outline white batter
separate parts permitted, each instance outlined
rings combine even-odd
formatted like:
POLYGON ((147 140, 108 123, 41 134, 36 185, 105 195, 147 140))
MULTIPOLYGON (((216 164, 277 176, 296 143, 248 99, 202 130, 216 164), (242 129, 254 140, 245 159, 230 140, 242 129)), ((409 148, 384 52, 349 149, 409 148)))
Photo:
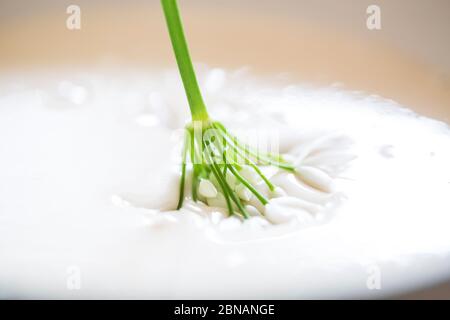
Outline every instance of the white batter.
MULTIPOLYGON (((227 218, 217 209, 186 202, 183 210, 172 212, 178 196, 179 156, 178 131, 189 118, 187 103, 176 70, 100 70, 81 73, 68 71, 3 74, 0 79, 0 297, 133 298, 287 298, 336 296, 349 287, 359 296, 379 293, 368 289, 367 278, 373 270, 382 272, 383 290, 400 290, 407 276, 411 285, 425 281, 429 269, 435 275, 448 276, 450 245, 450 131, 445 124, 419 116, 391 102, 377 97, 341 91, 337 88, 313 88, 306 86, 284 86, 271 80, 251 77, 242 70, 229 72, 203 68, 200 79, 209 113, 236 133, 260 126, 279 136, 280 148, 294 159, 303 159, 303 164, 327 172, 333 183, 330 201, 305 211, 304 204, 271 201, 281 206, 280 212, 307 212, 302 219, 287 219, 273 224, 262 218, 253 218, 244 222, 236 218, 227 218), (302 153, 308 147, 310 152, 306 158, 302 153)), ((292 178, 280 175, 274 182, 286 190, 292 178)))

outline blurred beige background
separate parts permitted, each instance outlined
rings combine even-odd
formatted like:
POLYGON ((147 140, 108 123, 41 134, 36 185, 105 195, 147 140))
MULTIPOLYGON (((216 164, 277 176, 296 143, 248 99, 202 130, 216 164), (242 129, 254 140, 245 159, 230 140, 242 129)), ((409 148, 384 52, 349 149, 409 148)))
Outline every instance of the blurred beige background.
MULTIPOLYGON (((450 43, 448 39, 450 27, 449 13, 450 9, 450 2, 445 0, 315 0, 186 0, 179 1, 183 7, 207 8, 217 12, 226 11, 263 13, 278 17, 315 24, 324 28, 348 31, 363 37, 370 37, 387 41, 396 46, 414 54, 439 68, 443 68, 446 73, 450 72, 450 43), (382 19, 383 23, 381 32, 368 32, 365 28, 365 9, 372 4, 380 6, 382 10, 382 19)), ((65 16, 65 8, 71 4, 76 4, 83 8, 97 6, 101 12, 119 6, 122 18, 114 22, 120 26, 121 22, 133 15, 135 8, 145 5, 158 5, 159 0, 129 0, 125 2, 117 0, 39 0, 35 1, 19 0, 0 0, 0 20, 4 23, 22 17, 27 18, 52 11, 63 20, 65 16)), ((92 19, 88 12, 84 12, 92 19)), ((232 16, 227 18, 234 20, 232 16)))
MULTIPOLYGON (((352 90, 359 90, 393 99, 423 114, 450 122, 450 46, 447 35, 450 25, 449 12, 450 2, 446 0, 401 0, 379 1, 357 0, 298 0, 223 1, 180 0, 194 61, 216 66, 235 68, 249 65, 255 72, 270 74, 287 73, 293 80, 325 85, 339 83, 352 90), (366 28, 366 10, 369 4, 378 4, 381 9, 382 29, 374 32, 366 28)), ((0 0, 0 69, 48 65, 53 67, 58 65, 73 66, 99 63, 173 66, 173 58, 158 0, 130 0, 125 3, 117 0, 80 0, 75 3, 81 7, 82 30, 72 31, 67 29, 65 23, 68 16, 65 9, 74 1, 62 0, 57 1, 45 0, 31 1, 17 0, 0 0)))

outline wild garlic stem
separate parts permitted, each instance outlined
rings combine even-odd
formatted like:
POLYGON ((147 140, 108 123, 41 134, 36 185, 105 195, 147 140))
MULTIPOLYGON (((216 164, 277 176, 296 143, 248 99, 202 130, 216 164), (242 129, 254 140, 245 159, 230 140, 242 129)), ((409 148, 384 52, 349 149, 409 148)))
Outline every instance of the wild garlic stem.
POLYGON ((205 121, 209 119, 207 111, 200 91, 195 73, 190 56, 184 33, 182 24, 177 4, 177 0, 161 0, 161 2, 165 16, 174 52, 187 97, 193 121, 205 121))
POLYGON ((189 145, 190 138, 187 134, 185 137, 185 141, 183 146, 182 159, 182 167, 181 180, 179 190, 179 199, 177 207, 177 211, 181 208, 183 201, 182 201, 184 197, 184 190, 186 171, 186 162, 189 145))
POLYGON ((280 156, 269 153, 262 154, 249 146, 240 142, 236 137, 230 134, 220 122, 210 120, 206 107, 203 100, 189 53, 177 4, 177 0, 161 0, 173 48, 191 112, 192 122, 186 125, 184 148, 182 154, 182 162, 178 204, 177 209, 182 209, 185 194, 184 189, 186 181, 187 161, 189 157, 192 164, 192 176, 191 185, 192 199, 196 202, 200 200, 208 203, 207 195, 200 193, 199 189, 202 179, 209 179, 213 178, 216 182, 214 187, 219 188, 226 205, 229 215, 237 214, 245 219, 251 217, 246 207, 248 201, 240 198, 235 184, 227 179, 234 176, 240 187, 245 188, 265 206, 270 201, 249 181, 240 172, 244 165, 248 165, 264 182, 268 187, 270 191, 274 191, 275 187, 257 166, 260 165, 270 165, 287 171, 294 172, 295 168, 280 156), (217 133, 209 138, 208 131, 212 128, 217 133))

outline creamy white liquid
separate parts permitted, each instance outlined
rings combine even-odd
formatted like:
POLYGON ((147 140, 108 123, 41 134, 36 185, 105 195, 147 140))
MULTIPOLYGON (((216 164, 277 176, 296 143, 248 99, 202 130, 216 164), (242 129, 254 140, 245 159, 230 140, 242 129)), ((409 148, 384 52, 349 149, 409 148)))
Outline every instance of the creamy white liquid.
POLYGON ((266 127, 280 136, 280 149, 295 158, 302 148, 329 134, 339 134, 340 140, 321 151, 320 157, 309 157, 309 166, 326 167, 348 151, 357 157, 334 177, 339 199, 306 223, 287 223, 278 225, 225 218, 214 209, 187 204, 180 212, 165 212, 176 204, 179 172, 177 132, 189 118, 188 107, 176 71, 123 70, 113 71, 4 74, 0 80, 0 297, 232 298, 329 297, 342 294, 375 295, 381 291, 367 289, 367 279, 373 270, 381 272, 384 293, 404 289, 405 278, 411 286, 430 280, 429 273, 438 279, 448 275, 450 244, 450 134, 445 124, 419 116, 389 101, 359 93, 344 92, 332 87, 287 86, 270 79, 253 78, 241 70, 228 72, 203 68, 200 78, 210 114, 237 133, 250 127, 266 127))

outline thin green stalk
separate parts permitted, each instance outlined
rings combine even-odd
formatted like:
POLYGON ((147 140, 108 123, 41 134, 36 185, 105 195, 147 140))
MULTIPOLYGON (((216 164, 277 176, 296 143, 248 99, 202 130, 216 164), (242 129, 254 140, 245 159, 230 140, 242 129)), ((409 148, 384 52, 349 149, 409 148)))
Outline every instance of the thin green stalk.
POLYGON ((189 104, 193 121, 205 121, 209 119, 207 111, 200 91, 195 73, 190 56, 183 29, 178 7, 176 0, 161 0, 161 2, 164 12, 174 52, 185 90, 189 104))
POLYGON ((240 151, 235 148, 233 148, 233 150, 237 155, 241 156, 244 162, 245 163, 255 170, 255 171, 266 184, 272 192, 275 188, 274 186, 270 181, 262 172, 252 160, 244 156, 240 151))
POLYGON ((194 202, 196 202, 198 198, 197 192, 198 178, 198 170, 197 166, 193 161, 196 152, 195 145, 195 140, 194 131, 192 130, 188 130, 190 139, 187 144, 190 146, 190 154, 191 162, 193 163, 192 182, 192 197, 194 202))
MULTIPOLYGON (((252 160, 246 157, 241 152, 241 151, 236 148, 234 143, 232 141, 231 146, 231 147, 233 151, 234 152, 241 157, 244 162, 245 163, 251 166, 255 171, 263 180, 272 192, 275 188, 274 186, 269 180, 262 172, 252 160)), ((228 138, 224 136, 225 139, 229 139, 228 138)))
POLYGON ((197 202, 198 198, 198 194, 197 191, 199 182, 198 173, 195 167, 193 168, 192 179, 192 198, 194 202, 197 202))
MULTIPOLYGON (((215 166, 214 167, 211 163, 211 170, 213 173, 223 192, 226 202, 229 214, 232 215, 234 211, 232 206, 231 204, 229 192, 226 185, 226 181, 222 181, 220 174, 220 170, 218 171, 215 166)), ((212 161, 208 153, 207 156, 207 157, 209 161, 212 161)))
MULTIPOLYGON (((219 179, 221 179, 223 183, 223 184, 227 190, 229 196, 234 203, 235 203, 239 210, 246 219, 249 218, 249 214, 243 206, 241 202, 234 192, 231 188, 226 181, 225 177, 223 175, 219 175, 219 179)), ((212 167, 215 168, 216 171, 220 172, 216 162, 213 161, 212 167)))
POLYGON ((283 163, 278 161, 273 158, 267 156, 258 152, 252 151, 252 149, 248 144, 243 145, 237 142, 237 138, 232 135, 230 135, 222 125, 215 122, 214 127, 222 131, 224 135, 224 138, 230 142, 237 148, 248 154, 254 158, 263 162, 269 165, 272 165, 290 172, 295 172, 295 167, 287 163, 283 163))
POLYGON ((228 195, 231 199, 236 205, 241 212, 245 219, 249 218, 249 214, 243 206, 240 200, 236 196, 231 188, 228 184, 225 177, 222 175, 220 169, 217 164, 214 160, 209 154, 209 152, 212 152, 211 148, 210 148, 204 143, 205 150, 209 150, 206 153, 209 158, 211 162, 211 166, 215 175, 216 178, 221 186, 222 189, 225 193, 225 189, 228 195))
POLYGON ((226 165, 230 170, 235 177, 256 196, 259 201, 264 205, 266 205, 269 201, 261 194, 241 175, 230 165, 226 165))
POLYGON ((185 179, 186 171, 186 166, 187 154, 189 143, 189 133, 185 134, 185 141, 183 146, 182 159, 182 170, 180 183, 179 190, 179 198, 178 202, 177 209, 178 211, 182 206, 184 198, 185 179))

